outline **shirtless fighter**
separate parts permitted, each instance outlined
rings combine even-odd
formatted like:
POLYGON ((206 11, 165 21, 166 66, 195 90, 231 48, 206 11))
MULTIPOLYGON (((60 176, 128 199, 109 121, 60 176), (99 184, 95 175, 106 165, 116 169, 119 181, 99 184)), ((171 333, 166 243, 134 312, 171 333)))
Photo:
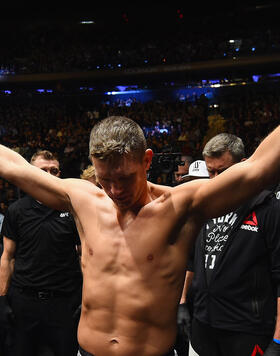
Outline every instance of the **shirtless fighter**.
POLYGON ((123 117, 110 117, 101 121, 93 127, 90 139, 90 156, 96 170, 96 175, 103 190, 88 181, 80 179, 61 179, 46 173, 31 165, 18 154, 4 146, 0 146, 0 175, 45 204, 58 210, 69 211, 74 215, 82 245, 83 292, 81 317, 78 332, 78 339, 84 355, 107 356, 154 356, 171 355, 176 336, 176 325, 177 309, 183 286, 187 256, 194 239, 203 223, 207 219, 227 213, 280 178, 280 127, 273 131, 260 145, 254 154, 244 162, 236 164, 212 180, 197 180, 179 185, 174 188, 147 183, 146 173, 152 161, 152 151, 146 148, 146 143, 142 130, 135 122, 123 117))

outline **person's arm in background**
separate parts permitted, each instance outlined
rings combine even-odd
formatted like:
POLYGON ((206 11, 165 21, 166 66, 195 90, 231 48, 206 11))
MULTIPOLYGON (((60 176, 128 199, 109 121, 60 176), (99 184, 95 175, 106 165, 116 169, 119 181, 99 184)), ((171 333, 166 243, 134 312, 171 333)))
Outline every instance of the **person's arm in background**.
POLYGON ((7 292, 10 282, 11 277, 14 269, 15 254, 16 248, 16 242, 5 237, 3 239, 3 252, 0 261, 0 296, 4 296, 8 293, 7 292))
POLYGON ((280 297, 278 297, 277 300, 277 312, 275 329, 273 339, 264 353, 263 356, 280 356, 280 297))
POLYGON ((182 294, 180 302, 180 304, 183 304, 187 302, 187 300, 188 296, 187 296, 189 289, 191 285, 194 274, 194 272, 187 270, 186 272, 184 285, 182 294))
POLYGON ((273 338, 279 340, 280 340, 280 297, 278 297, 277 300, 277 313, 275 329, 273 338))
POLYGON ((191 333, 191 316, 186 297, 188 286, 191 282, 190 274, 186 271, 185 281, 183 290, 180 303, 178 307, 177 316, 177 335, 176 342, 174 348, 178 355, 188 355, 189 349, 189 344, 191 333))
MULTIPOLYGON (((74 312, 73 316, 74 322, 78 324, 80 319, 81 311, 81 305, 82 307, 81 303, 80 303, 76 310, 74 312)), ((80 268, 81 268, 81 273, 82 271, 81 258, 82 253, 82 249, 80 244, 78 245, 76 245, 76 252, 78 256, 80 268)))
POLYGON ((279 163, 280 153, 280 125, 273 132, 264 139, 252 155, 246 160, 235 164, 230 167, 213 179, 200 179, 182 184, 173 188, 172 192, 174 208, 184 217, 190 221, 193 216, 195 226, 212 217, 221 216, 232 211, 264 189, 273 185, 280 181, 280 167, 279 163))
POLYGON ((15 257, 16 246, 16 242, 5 237, 3 239, 3 252, 0 261, 0 324, 5 328, 9 327, 13 318, 13 314, 12 310, 10 306, 6 295, 9 287, 12 274, 13 274, 15 257))
POLYGON ((5 179, 36 199, 40 201, 47 206, 57 210, 67 211, 71 211, 71 202, 67 190, 67 180, 56 177, 28 163, 21 155, 10 149, 0 144, 0 176, 5 179))
POLYGON ((177 321, 179 332, 187 335, 188 339, 190 339, 191 331, 192 309, 191 286, 194 274, 193 270, 194 258, 195 245, 193 245, 188 259, 185 277, 184 285, 179 306, 178 307, 177 321))
POLYGON ((179 306, 178 305, 177 323, 179 327, 184 333, 188 335, 188 338, 190 338, 191 323, 192 317, 192 312, 191 314, 192 307, 191 305, 192 301, 187 299, 189 297, 188 293, 190 289, 194 273, 190 271, 186 271, 186 274, 184 286, 179 306))

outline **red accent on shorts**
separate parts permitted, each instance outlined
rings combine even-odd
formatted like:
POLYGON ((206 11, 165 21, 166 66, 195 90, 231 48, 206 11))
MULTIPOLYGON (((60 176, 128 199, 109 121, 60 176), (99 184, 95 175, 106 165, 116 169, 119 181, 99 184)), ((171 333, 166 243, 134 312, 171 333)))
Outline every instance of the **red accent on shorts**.
POLYGON ((260 347, 258 347, 260 346, 256 344, 252 353, 251 356, 256 356, 260 355, 262 356, 264 353, 260 347))

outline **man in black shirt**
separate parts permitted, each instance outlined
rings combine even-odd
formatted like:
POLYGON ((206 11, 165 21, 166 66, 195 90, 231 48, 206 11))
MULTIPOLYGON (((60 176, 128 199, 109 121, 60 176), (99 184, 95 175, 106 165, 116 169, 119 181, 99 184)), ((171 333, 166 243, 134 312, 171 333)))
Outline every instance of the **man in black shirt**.
MULTIPOLYGON (((0 279, 0 287, 1 319, 8 324, 13 318, 13 344, 12 356, 36 356, 41 342, 47 344, 55 356, 76 356, 78 348, 77 339, 77 321, 74 316, 81 302, 81 293, 82 277, 79 262, 78 252, 80 248, 80 242, 73 218, 69 212, 57 211, 43 205, 38 201, 27 195, 11 205, 5 215, 2 230, 2 234, 4 241, 4 250, 1 258, 0 279)), ((56 157, 50 151, 38 151, 31 159, 31 164, 55 176, 60 176, 59 163, 56 157)))
MULTIPOLYGON (((273 356, 280 355, 280 316, 277 307, 280 303, 280 203, 275 197, 272 191, 266 190, 233 211, 223 216, 210 219, 203 227, 196 242, 192 269, 194 273, 192 284, 193 306, 193 318, 191 343, 195 351, 201 356, 247 356, 256 355, 273 356)), ((241 139, 233 135, 227 134, 220 134, 211 139, 206 145, 203 152, 210 178, 214 177, 236 163, 245 160, 244 146, 241 139)))

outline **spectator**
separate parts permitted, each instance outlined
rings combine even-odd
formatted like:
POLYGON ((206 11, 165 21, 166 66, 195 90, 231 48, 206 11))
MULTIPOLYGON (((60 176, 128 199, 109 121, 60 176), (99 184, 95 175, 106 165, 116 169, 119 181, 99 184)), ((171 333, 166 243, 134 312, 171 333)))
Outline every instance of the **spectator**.
MULTIPOLYGON (((178 334, 176 342, 175 348, 177 352, 178 356, 185 356, 189 355, 189 346, 191 322, 191 317, 190 284, 192 280, 192 275, 190 279, 189 276, 191 275, 186 273, 185 281, 181 299, 179 304, 177 321, 178 325, 178 334)), ((188 174, 181 177, 178 184, 193 180, 197 179, 208 178, 209 176, 205 162, 206 161, 198 160, 190 164, 189 170, 188 174)))
POLYGON ((177 183, 181 181, 182 177, 183 176, 187 174, 188 174, 190 165, 192 161, 192 157, 188 156, 183 156, 182 155, 181 160, 183 163, 182 165, 178 165, 178 170, 174 172, 175 182, 177 182, 177 183))
MULTIPOLYGON (((193 317, 191 343, 195 351, 201 356, 247 356, 264 352, 264 355, 278 355, 280 351, 279 311, 276 307, 279 303, 280 271, 280 244, 279 240, 280 224, 280 203, 271 191, 264 191, 232 212, 220 217, 209 220, 202 229, 196 242, 193 260, 193 267, 194 275, 192 283, 193 298, 193 317)), ((205 146, 203 152, 210 178, 213 178, 238 162, 245 160, 244 146, 242 140, 234 135, 226 134, 219 134, 211 139, 205 146)))
POLYGON ((85 168, 80 176, 81 179, 83 179, 87 180, 91 182, 97 186, 101 188, 101 186, 98 181, 96 176, 95 169, 93 165, 89 165, 86 169, 85 168))
MULTIPOLYGON (((78 234, 73 218, 68 212, 62 212, 51 209, 43 205, 38 201, 27 195, 10 205, 5 215, 2 230, 4 242, 4 251, 1 258, 0 277, 1 326, 9 325, 11 316, 14 315, 13 322, 13 345, 10 356, 35 356, 41 342, 49 346, 55 356, 76 356, 78 348, 76 333, 77 333, 77 320, 74 319, 74 315, 81 302, 81 285, 82 279, 77 251, 80 245, 78 234)), ((49 173, 58 177, 60 173, 58 160, 53 154, 46 150, 35 153, 31 159, 31 164, 49 173)))

